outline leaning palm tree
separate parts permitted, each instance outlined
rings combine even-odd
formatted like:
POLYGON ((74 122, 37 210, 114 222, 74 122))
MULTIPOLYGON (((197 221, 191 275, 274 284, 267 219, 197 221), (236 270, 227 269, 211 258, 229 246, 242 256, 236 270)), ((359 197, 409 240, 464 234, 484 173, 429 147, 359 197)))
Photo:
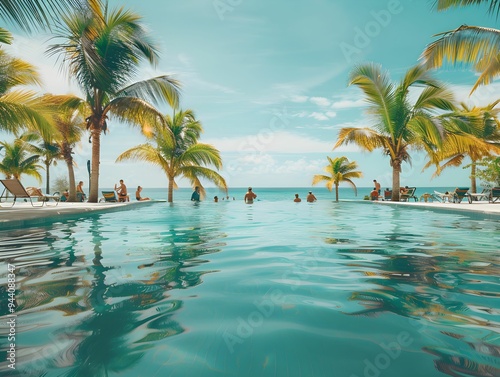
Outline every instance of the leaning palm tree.
POLYGON ((350 85, 356 85, 363 91, 369 104, 368 113, 373 119, 374 123, 372 127, 358 128, 342 128, 339 132, 338 139, 334 148, 352 143, 370 152, 376 149, 382 149, 384 154, 389 156, 392 170, 392 201, 399 201, 400 177, 402 162, 410 162, 410 149, 433 151, 441 144, 441 132, 435 112, 439 110, 454 111, 452 94, 437 81, 421 66, 416 66, 408 70, 398 85, 391 83, 388 73, 381 70, 380 66, 373 64, 367 64, 355 68, 350 75, 350 85), (415 102, 411 103, 410 90, 414 87, 424 87, 415 102))
MULTIPOLYGON (((422 54, 421 58, 427 68, 436 68, 441 66, 447 61, 453 64, 460 63, 472 64, 474 68, 480 75, 473 87, 471 93, 475 91, 479 85, 488 85, 492 80, 500 75, 500 30, 484 27, 476 26, 462 25, 456 29, 437 34, 438 39, 432 43, 428 45, 422 54)), ((499 14, 500 10, 500 2, 496 0, 437 0, 437 10, 444 10, 454 7, 459 7, 463 6, 489 4, 489 12, 499 14)))
POLYGON ((40 78, 34 66, 20 59, 14 58, 7 54, 4 50, 0 49, 0 129, 11 133, 18 134, 21 129, 25 129, 36 130, 45 137, 49 137, 52 130, 52 124, 47 120, 48 113, 48 109, 44 103, 42 98, 33 91, 25 89, 30 85, 40 85, 40 78))
POLYGON ((222 167, 222 161, 219 151, 211 145, 197 142, 202 130, 201 123, 195 119, 194 113, 190 110, 184 111, 180 110, 173 117, 165 116, 167 127, 157 126, 149 130, 149 138, 155 144, 149 143, 141 144, 124 152, 117 158, 117 162, 127 160, 135 160, 144 161, 159 166, 165 173, 168 179, 168 202, 173 202, 173 189, 178 187, 175 181, 176 177, 183 177, 190 181, 193 186, 199 186, 202 192, 204 192, 200 177, 213 182, 218 187, 227 192, 227 185, 224 178, 216 171, 206 166, 212 165, 219 171, 222 167))
POLYGON ((348 158, 343 156, 339 157, 333 159, 327 156, 329 163, 324 169, 327 175, 315 175, 311 184, 315 185, 321 182, 326 182, 326 187, 331 192, 334 185, 335 191, 336 202, 339 202, 339 190, 338 190, 340 183, 345 182, 349 184, 354 190, 356 197, 357 195, 357 189, 352 179, 362 177, 362 172, 355 170, 359 167, 355 161, 349 162, 348 158))
POLYGON ((500 109, 495 108, 500 101, 500 99, 483 107, 469 107, 465 103, 461 103, 461 109, 449 116, 463 119, 463 122, 459 119, 455 122, 445 122, 445 127, 448 131, 443 141, 442 147, 434 153, 430 153, 430 161, 426 164, 425 168, 433 164, 438 167, 434 175, 438 175, 446 168, 456 166, 460 166, 467 156, 471 161, 470 167, 472 172, 470 176, 471 182, 470 186, 472 194, 477 192, 476 173, 477 163, 487 157, 495 156, 500 154, 500 124, 499 115, 500 109))
POLYGON ((40 143, 33 145, 33 152, 39 155, 45 167, 46 179, 46 185, 45 192, 50 194, 50 167, 57 165, 57 160, 62 158, 61 151, 58 144, 53 141, 43 140, 40 143))
POLYGON ((39 170, 43 167, 38 164, 40 156, 31 154, 32 148, 30 143, 37 140, 39 136, 33 133, 25 133, 11 143, 5 142, 0 142, 1 150, 3 157, 0 163, 0 172, 4 174, 6 178, 12 178, 21 179, 22 175, 32 176, 41 182, 41 177, 39 170))
POLYGON ((163 120, 162 114, 150 104, 160 101, 165 101, 173 107, 177 106, 179 94, 179 83, 167 75, 133 83, 132 79, 138 72, 139 63, 144 59, 152 64, 156 63, 158 57, 156 47, 149 39, 140 22, 139 16, 122 8, 108 12, 107 3, 102 6, 95 0, 89 0, 91 11, 76 13, 70 17, 62 17, 63 24, 58 33, 58 37, 63 39, 63 43, 52 45, 48 51, 52 54, 62 54, 70 75, 77 80, 78 85, 85 94, 88 111, 86 115, 87 128, 90 132, 92 144, 92 160, 89 202, 97 202, 98 198, 100 155, 100 139, 102 132, 106 133, 108 126, 108 118, 113 117, 117 120, 142 127, 149 127, 163 120))

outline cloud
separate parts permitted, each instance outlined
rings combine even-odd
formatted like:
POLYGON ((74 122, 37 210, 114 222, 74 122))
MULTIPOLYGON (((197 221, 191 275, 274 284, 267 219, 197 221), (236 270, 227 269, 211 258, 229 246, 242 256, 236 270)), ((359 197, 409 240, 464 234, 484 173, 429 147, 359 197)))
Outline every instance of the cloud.
POLYGON ((321 121, 329 120, 329 117, 322 113, 316 112, 314 112, 310 114, 309 117, 321 121))
POLYGON ((336 101, 332 104, 331 108, 338 109, 357 108, 360 107, 365 107, 366 103, 364 99, 360 98, 361 99, 353 100, 342 100, 336 101))
POLYGON ((292 96, 290 100, 293 102, 298 103, 303 103, 307 101, 308 99, 308 97, 307 96, 295 95, 293 96, 292 96))
POLYGON ((284 131, 263 131, 258 134, 238 137, 228 137, 203 140, 203 142, 213 145, 222 152, 239 152, 243 154, 253 153, 329 153, 332 149, 334 141, 325 141, 301 134, 296 134, 284 131))
POLYGON ((323 97, 312 97, 308 100, 311 102, 317 105, 322 107, 326 107, 330 105, 330 101, 327 98, 323 97))

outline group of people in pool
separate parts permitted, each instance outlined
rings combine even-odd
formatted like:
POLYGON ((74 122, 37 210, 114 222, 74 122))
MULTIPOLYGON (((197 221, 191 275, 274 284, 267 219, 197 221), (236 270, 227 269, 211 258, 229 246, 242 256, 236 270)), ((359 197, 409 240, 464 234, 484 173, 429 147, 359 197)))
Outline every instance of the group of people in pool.
MULTIPOLYGON (((248 204, 252 204, 253 202, 257 197, 257 196, 253 191, 252 187, 249 187, 244 197, 244 201, 248 204)), ((196 185, 194 192, 193 192, 191 197, 191 201, 198 202, 200 201, 200 187, 196 185)), ((311 191, 310 190, 306 198, 306 201, 311 203, 316 201, 317 199, 311 191)), ((300 202, 302 201, 299 196, 299 194, 295 194, 295 197, 294 202, 300 202)), ((214 202, 218 202, 219 201, 218 196, 214 196, 214 202)), ((229 196, 227 196, 228 201, 229 200, 229 196)), ((232 200, 235 200, 234 196, 232 200)))

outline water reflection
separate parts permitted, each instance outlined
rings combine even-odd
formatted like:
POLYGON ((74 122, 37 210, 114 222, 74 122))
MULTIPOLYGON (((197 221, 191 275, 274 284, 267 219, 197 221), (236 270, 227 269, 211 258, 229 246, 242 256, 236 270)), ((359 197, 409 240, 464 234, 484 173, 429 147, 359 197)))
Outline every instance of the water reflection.
MULTIPOLYGON (((50 230, 40 229, 31 231, 29 236, 16 232, 0 235, 7 242, 1 242, 2 260, 16 265, 20 283, 17 295, 19 306, 17 313, 26 322, 17 326, 24 342, 18 343, 18 374, 28 376, 46 375, 85 376, 106 376, 111 372, 122 372, 136 365, 155 342, 184 332, 183 326, 175 320, 175 313, 184 306, 181 300, 171 298, 168 292, 174 289, 186 289, 202 283, 202 274, 209 272, 191 268, 207 262, 199 256, 219 251, 221 243, 211 243, 213 239, 222 237, 215 228, 207 230, 200 226, 178 228, 172 220, 166 232, 162 231, 151 248, 144 247, 144 241, 125 226, 110 230, 107 218, 96 216, 79 223, 64 223, 50 230), (133 255, 126 254, 128 238, 142 245, 142 257, 140 262, 136 262, 133 255), (87 254, 85 250, 92 250, 92 254, 87 254)), ((2 300, 2 316, 8 314, 2 300)), ((1 343, 2 349, 6 349, 6 343, 1 343)))

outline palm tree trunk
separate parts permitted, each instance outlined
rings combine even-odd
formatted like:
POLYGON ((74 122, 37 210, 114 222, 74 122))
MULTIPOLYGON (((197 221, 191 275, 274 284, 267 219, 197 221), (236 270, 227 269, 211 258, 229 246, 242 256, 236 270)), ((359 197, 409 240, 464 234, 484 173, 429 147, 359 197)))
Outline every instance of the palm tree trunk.
POLYGON ((476 193, 477 192, 476 177, 476 165, 475 161, 472 161, 471 168, 471 174, 470 178, 471 180, 471 191, 472 193, 476 193))
POLYGON ((399 162, 394 161, 393 164, 393 173, 392 171, 393 178, 392 176, 393 181, 392 188, 392 195, 391 200, 394 201, 399 201, 400 199, 400 168, 401 166, 399 162))
POLYGON ((339 185, 337 184, 335 184, 335 190, 336 202, 340 201, 339 200, 339 185))
POLYGON ((45 162, 46 170, 46 188, 45 190, 46 194, 50 195, 50 161, 46 160, 45 162))
POLYGON ((171 203, 173 202, 173 191, 174 179, 169 177, 168 192, 168 202, 171 203))
POLYGON ((92 152, 91 173, 90 186, 89 197, 88 202, 94 203, 98 203, 99 178, 100 152, 100 143, 101 129, 97 127, 91 127, 92 139, 92 152))
POLYGON ((68 168, 69 190, 69 196, 68 201, 71 202, 76 202, 76 185, 74 172, 73 161, 71 154, 71 149, 68 150, 70 151, 66 153, 64 157, 68 168))

